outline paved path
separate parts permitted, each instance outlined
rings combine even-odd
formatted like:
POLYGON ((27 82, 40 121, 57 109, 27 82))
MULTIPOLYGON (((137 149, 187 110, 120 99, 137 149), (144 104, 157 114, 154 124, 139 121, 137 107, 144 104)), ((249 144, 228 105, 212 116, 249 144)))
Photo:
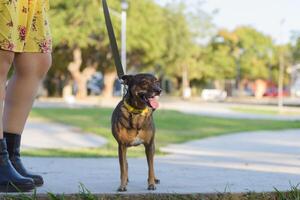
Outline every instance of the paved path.
MULTIPOLYGON (((294 110, 298 110, 298 113, 293 115, 263 114, 247 113, 243 113, 235 111, 231 108, 236 106, 250 109, 252 108, 257 109, 257 108, 261 109, 265 106, 259 106, 247 105, 249 106, 241 105, 234 105, 223 103, 216 103, 198 102, 180 101, 176 101, 171 101, 167 102, 163 101, 161 104, 161 109, 171 109, 179 111, 190 114, 193 114, 205 116, 216 117, 236 119, 259 119, 280 120, 287 121, 300 120, 300 112, 299 108, 285 108, 289 111, 293 109, 294 110)), ((267 107, 266 110, 270 109, 270 107, 267 107)))
POLYGON ((84 133, 77 128, 72 127, 64 125, 57 123, 46 121, 33 119, 29 119, 26 125, 23 136, 22 144, 23 148, 50 148, 69 149, 76 148, 95 147, 99 147, 106 144, 106 139, 102 137, 98 136, 94 134, 84 133))
MULTIPOLYGON (((162 149, 164 151, 172 154, 164 157, 157 157, 155 161, 155 166, 157 177, 161 178, 161 183, 155 193, 192 193, 223 192, 274 191, 274 186, 280 190, 286 190, 290 189, 290 183, 295 185, 300 182, 300 129, 296 130, 276 131, 266 131, 251 133, 243 133, 210 138, 178 145, 171 145, 162 149)), ((25 162, 32 170, 43 174, 46 182, 45 186, 38 189, 38 193, 44 193, 48 191, 66 194, 78 192, 79 181, 83 184, 94 193, 115 193, 119 182, 119 175, 118 162, 117 158, 82 159, 64 158, 24 158, 25 162)), ((147 167, 145 158, 139 158, 135 159, 129 159, 129 174, 130 182, 128 188, 128 193, 147 193, 146 186, 147 167)))

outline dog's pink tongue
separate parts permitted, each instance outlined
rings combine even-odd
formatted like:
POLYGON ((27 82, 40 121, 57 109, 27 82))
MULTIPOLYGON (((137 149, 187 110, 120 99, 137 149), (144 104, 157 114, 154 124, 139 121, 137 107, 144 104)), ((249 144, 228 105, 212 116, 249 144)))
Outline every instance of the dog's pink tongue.
POLYGON ((149 102, 152 108, 157 109, 159 106, 159 104, 156 98, 149 98, 149 102))

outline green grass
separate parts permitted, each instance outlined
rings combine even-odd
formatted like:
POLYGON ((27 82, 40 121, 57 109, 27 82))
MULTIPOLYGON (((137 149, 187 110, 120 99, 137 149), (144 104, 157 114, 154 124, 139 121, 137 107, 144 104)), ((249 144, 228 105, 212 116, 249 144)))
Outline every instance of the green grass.
MULTIPOLYGON (((161 147, 173 143, 180 143, 192 140, 244 131, 269 130, 274 130, 300 128, 300 124, 299 121, 283 121, 261 120, 235 119, 228 119, 185 114, 175 111, 159 110, 154 113, 154 117, 157 130, 156 135, 156 142, 157 150, 161 147)), ((81 128, 84 132, 88 132, 103 136, 108 139, 108 144, 101 148, 91 149, 65 150, 53 149, 23 151, 23 154, 33 156, 53 156, 76 157, 112 157, 117 156, 117 144, 110 131, 110 120, 112 109, 104 108, 86 108, 78 109, 56 108, 36 108, 32 110, 30 117, 35 118, 41 118, 57 122, 74 126, 81 128)), ((134 157, 144 155, 144 150, 142 146, 129 149, 129 156, 134 157)))

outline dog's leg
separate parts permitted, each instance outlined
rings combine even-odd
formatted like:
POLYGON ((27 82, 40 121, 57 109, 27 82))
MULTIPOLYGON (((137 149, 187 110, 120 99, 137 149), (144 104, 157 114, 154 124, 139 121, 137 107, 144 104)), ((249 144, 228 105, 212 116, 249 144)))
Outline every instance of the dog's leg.
POLYGON ((118 152, 119 156, 120 171, 121 179, 121 183, 119 189, 118 187, 118 191, 123 192, 123 191, 127 191, 126 187, 127 183, 128 175, 127 168, 128 170, 126 156, 127 147, 125 145, 119 144, 118 152))
POLYGON ((154 169, 154 157, 155 147, 154 143, 149 144, 151 145, 145 145, 145 151, 147 159, 148 167, 148 190, 156 190, 155 183, 159 183, 159 180, 155 178, 154 169))
POLYGON ((129 178, 128 171, 128 162, 126 157, 126 167, 127 177, 127 181, 126 186, 128 184, 129 180, 128 176, 129 178))

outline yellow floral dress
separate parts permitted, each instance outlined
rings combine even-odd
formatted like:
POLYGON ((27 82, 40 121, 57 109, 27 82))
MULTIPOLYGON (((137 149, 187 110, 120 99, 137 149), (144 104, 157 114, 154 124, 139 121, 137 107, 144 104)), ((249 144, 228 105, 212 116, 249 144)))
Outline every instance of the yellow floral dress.
POLYGON ((16 52, 34 52, 47 53, 51 52, 52 44, 50 31, 48 17, 47 13, 49 9, 49 0, 0 0, 0 49, 5 50, 16 52))

